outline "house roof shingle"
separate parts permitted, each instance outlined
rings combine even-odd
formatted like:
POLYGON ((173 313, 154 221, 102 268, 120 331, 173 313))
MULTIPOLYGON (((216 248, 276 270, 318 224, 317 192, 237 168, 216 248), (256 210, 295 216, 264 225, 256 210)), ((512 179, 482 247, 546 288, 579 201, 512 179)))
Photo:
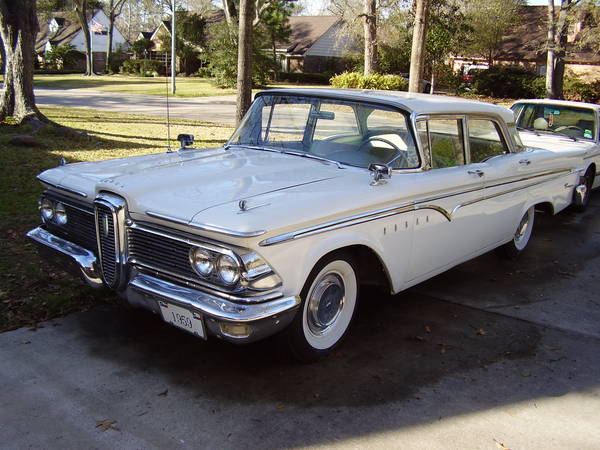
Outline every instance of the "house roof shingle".
MULTIPOLYGON (((545 46, 547 35, 547 6, 524 6, 520 15, 520 22, 505 35, 503 36, 500 49, 495 58, 496 59, 521 61, 523 60, 534 61, 546 58, 546 50, 545 46)), ((577 46, 577 38, 574 43, 568 43, 567 48, 567 54, 565 60, 568 62, 573 62, 600 63, 600 56, 596 53, 577 46)))
POLYGON ((290 37, 284 42, 277 42, 277 48, 281 50, 286 50, 289 54, 302 55, 329 29, 340 20, 338 16, 291 16, 288 23, 291 29, 290 37))

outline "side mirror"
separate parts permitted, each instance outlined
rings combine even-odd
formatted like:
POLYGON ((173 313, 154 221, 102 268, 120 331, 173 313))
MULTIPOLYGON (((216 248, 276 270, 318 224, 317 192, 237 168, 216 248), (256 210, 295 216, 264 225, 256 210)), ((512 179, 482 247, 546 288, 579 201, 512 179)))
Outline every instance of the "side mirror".
POLYGON ((178 134, 177 139, 180 143, 180 150, 184 149, 189 146, 193 145, 194 141, 194 136, 190 134, 178 134))
POLYGON ((392 169, 388 165, 382 164, 371 163, 368 168, 372 175, 373 180, 370 184, 374 186, 387 183, 386 180, 391 178, 392 173, 392 169))

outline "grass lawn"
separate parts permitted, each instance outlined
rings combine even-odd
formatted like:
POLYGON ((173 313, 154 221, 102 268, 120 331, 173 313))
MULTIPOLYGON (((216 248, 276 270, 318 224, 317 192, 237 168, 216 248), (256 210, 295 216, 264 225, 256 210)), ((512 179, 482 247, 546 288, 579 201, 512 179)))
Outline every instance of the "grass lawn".
MULTIPOLYGON (((88 77, 78 74, 69 74, 65 75, 35 75, 34 84, 38 87, 70 89, 87 89, 111 92, 165 96, 167 87, 167 82, 166 78, 137 77, 120 75, 107 75, 88 77)), ((176 97, 201 97, 235 94, 237 89, 222 89, 213 85, 209 79, 203 78, 185 78, 181 77, 176 80, 176 97)), ((298 87, 294 84, 276 83, 268 87, 298 87)), ((302 85, 302 87, 324 87, 326 86, 302 85)))
MULTIPOLYGON (((0 125, 0 153, 3 159, 2 176, 0 180, 0 331, 35 323, 73 311, 85 309, 101 301, 116 301, 116 297, 106 291, 97 291, 84 286, 81 282, 42 262, 35 252, 35 247, 23 236, 27 231, 39 224, 37 201, 43 189, 34 177, 41 171, 57 165, 60 157, 64 157, 68 162, 96 160, 164 151, 167 145, 164 121, 160 118, 112 113, 92 110, 46 107, 41 109, 52 121, 85 132, 82 136, 66 136, 51 129, 42 130, 38 135, 39 139, 46 144, 46 148, 27 148, 8 145, 10 138, 18 134, 27 134, 28 128, 0 125)), ((230 126, 201 123, 182 119, 173 119, 171 129, 172 137, 184 132, 195 134, 197 147, 215 147, 225 142, 233 130, 230 126)))

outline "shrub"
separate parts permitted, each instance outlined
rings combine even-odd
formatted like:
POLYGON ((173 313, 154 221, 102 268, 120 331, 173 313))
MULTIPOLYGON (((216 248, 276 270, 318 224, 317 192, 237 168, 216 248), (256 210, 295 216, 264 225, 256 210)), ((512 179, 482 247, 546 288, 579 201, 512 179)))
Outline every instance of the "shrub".
POLYGON ((330 78, 330 84, 336 88, 351 88, 368 89, 391 90, 401 91, 402 90, 407 90, 408 86, 408 81, 401 76, 393 75, 388 75, 374 74, 369 76, 365 76, 355 72, 346 72, 330 78))
POLYGON ((295 83, 318 84, 322 84, 326 85, 329 84, 329 80, 333 73, 310 73, 288 72, 280 72, 279 77, 282 81, 285 81, 295 83))
POLYGON ((66 44, 61 46, 51 45, 50 50, 45 53, 46 68, 61 70, 67 69, 75 63, 78 57, 82 55, 72 44, 66 44))
MULTIPOLYGON (((226 22, 210 25, 210 38, 207 42, 206 51, 203 56, 209 62, 208 67, 214 78, 215 84, 219 87, 235 87, 237 79, 237 58, 238 52, 237 47, 238 43, 237 26, 230 26, 226 22)), ((265 37, 255 30, 253 36, 253 43, 252 56, 253 60, 252 69, 252 79, 253 87, 261 87, 266 86, 271 72, 274 68, 272 58, 266 55, 262 49, 268 48, 269 44, 265 42, 265 37)))
POLYGON ((596 103, 600 102, 600 80, 596 80, 590 83, 586 83, 580 80, 571 78, 565 78, 563 92, 565 99, 592 103, 596 103))
POLYGON ((474 81, 473 86, 474 91, 478 94, 503 98, 529 98, 534 96, 532 85, 533 81, 536 77, 535 73, 521 67, 515 66, 494 66, 479 73, 474 81))
POLYGON ((135 59, 131 59, 123 62, 120 68, 120 72, 124 74, 132 74, 142 76, 148 76, 159 75, 164 76, 166 73, 165 67, 163 62, 154 60, 135 59))

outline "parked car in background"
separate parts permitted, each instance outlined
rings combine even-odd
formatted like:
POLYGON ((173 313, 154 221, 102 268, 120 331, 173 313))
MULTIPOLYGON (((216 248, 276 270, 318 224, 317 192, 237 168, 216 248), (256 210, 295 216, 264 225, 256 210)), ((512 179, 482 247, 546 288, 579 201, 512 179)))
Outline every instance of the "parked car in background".
POLYGON ((511 107, 515 114, 518 129, 525 145, 542 148, 557 152, 570 151, 574 149, 584 150, 584 183, 587 188, 587 195, 579 209, 584 209, 588 203, 591 190, 600 186, 600 139, 599 135, 600 125, 600 105, 569 101, 546 99, 529 99, 516 101, 511 107))
MULTIPOLYGON (((355 314, 361 285, 378 285, 394 294, 494 248, 505 257, 515 257, 525 249, 531 237, 537 207, 556 214, 572 203, 573 196, 580 196, 581 151, 559 153, 522 148, 511 111, 503 107, 455 98, 417 94, 331 89, 276 89, 258 93, 245 118, 224 147, 209 149, 182 148, 175 152, 95 162, 68 164, 44 171, 38 177, 45 189, 39 204, 42 224, 27 234, 43 251, 68 262, 91 286, 112 288, 131 303, 154 312, 166 322, 204 338, 213 336, 237 343, 251 342, 281 331, 295 357, 308 362, 329 353, 345 336, 355 314)), ((182 135, 183 144, 191 143, 190 135, 182 135)))

